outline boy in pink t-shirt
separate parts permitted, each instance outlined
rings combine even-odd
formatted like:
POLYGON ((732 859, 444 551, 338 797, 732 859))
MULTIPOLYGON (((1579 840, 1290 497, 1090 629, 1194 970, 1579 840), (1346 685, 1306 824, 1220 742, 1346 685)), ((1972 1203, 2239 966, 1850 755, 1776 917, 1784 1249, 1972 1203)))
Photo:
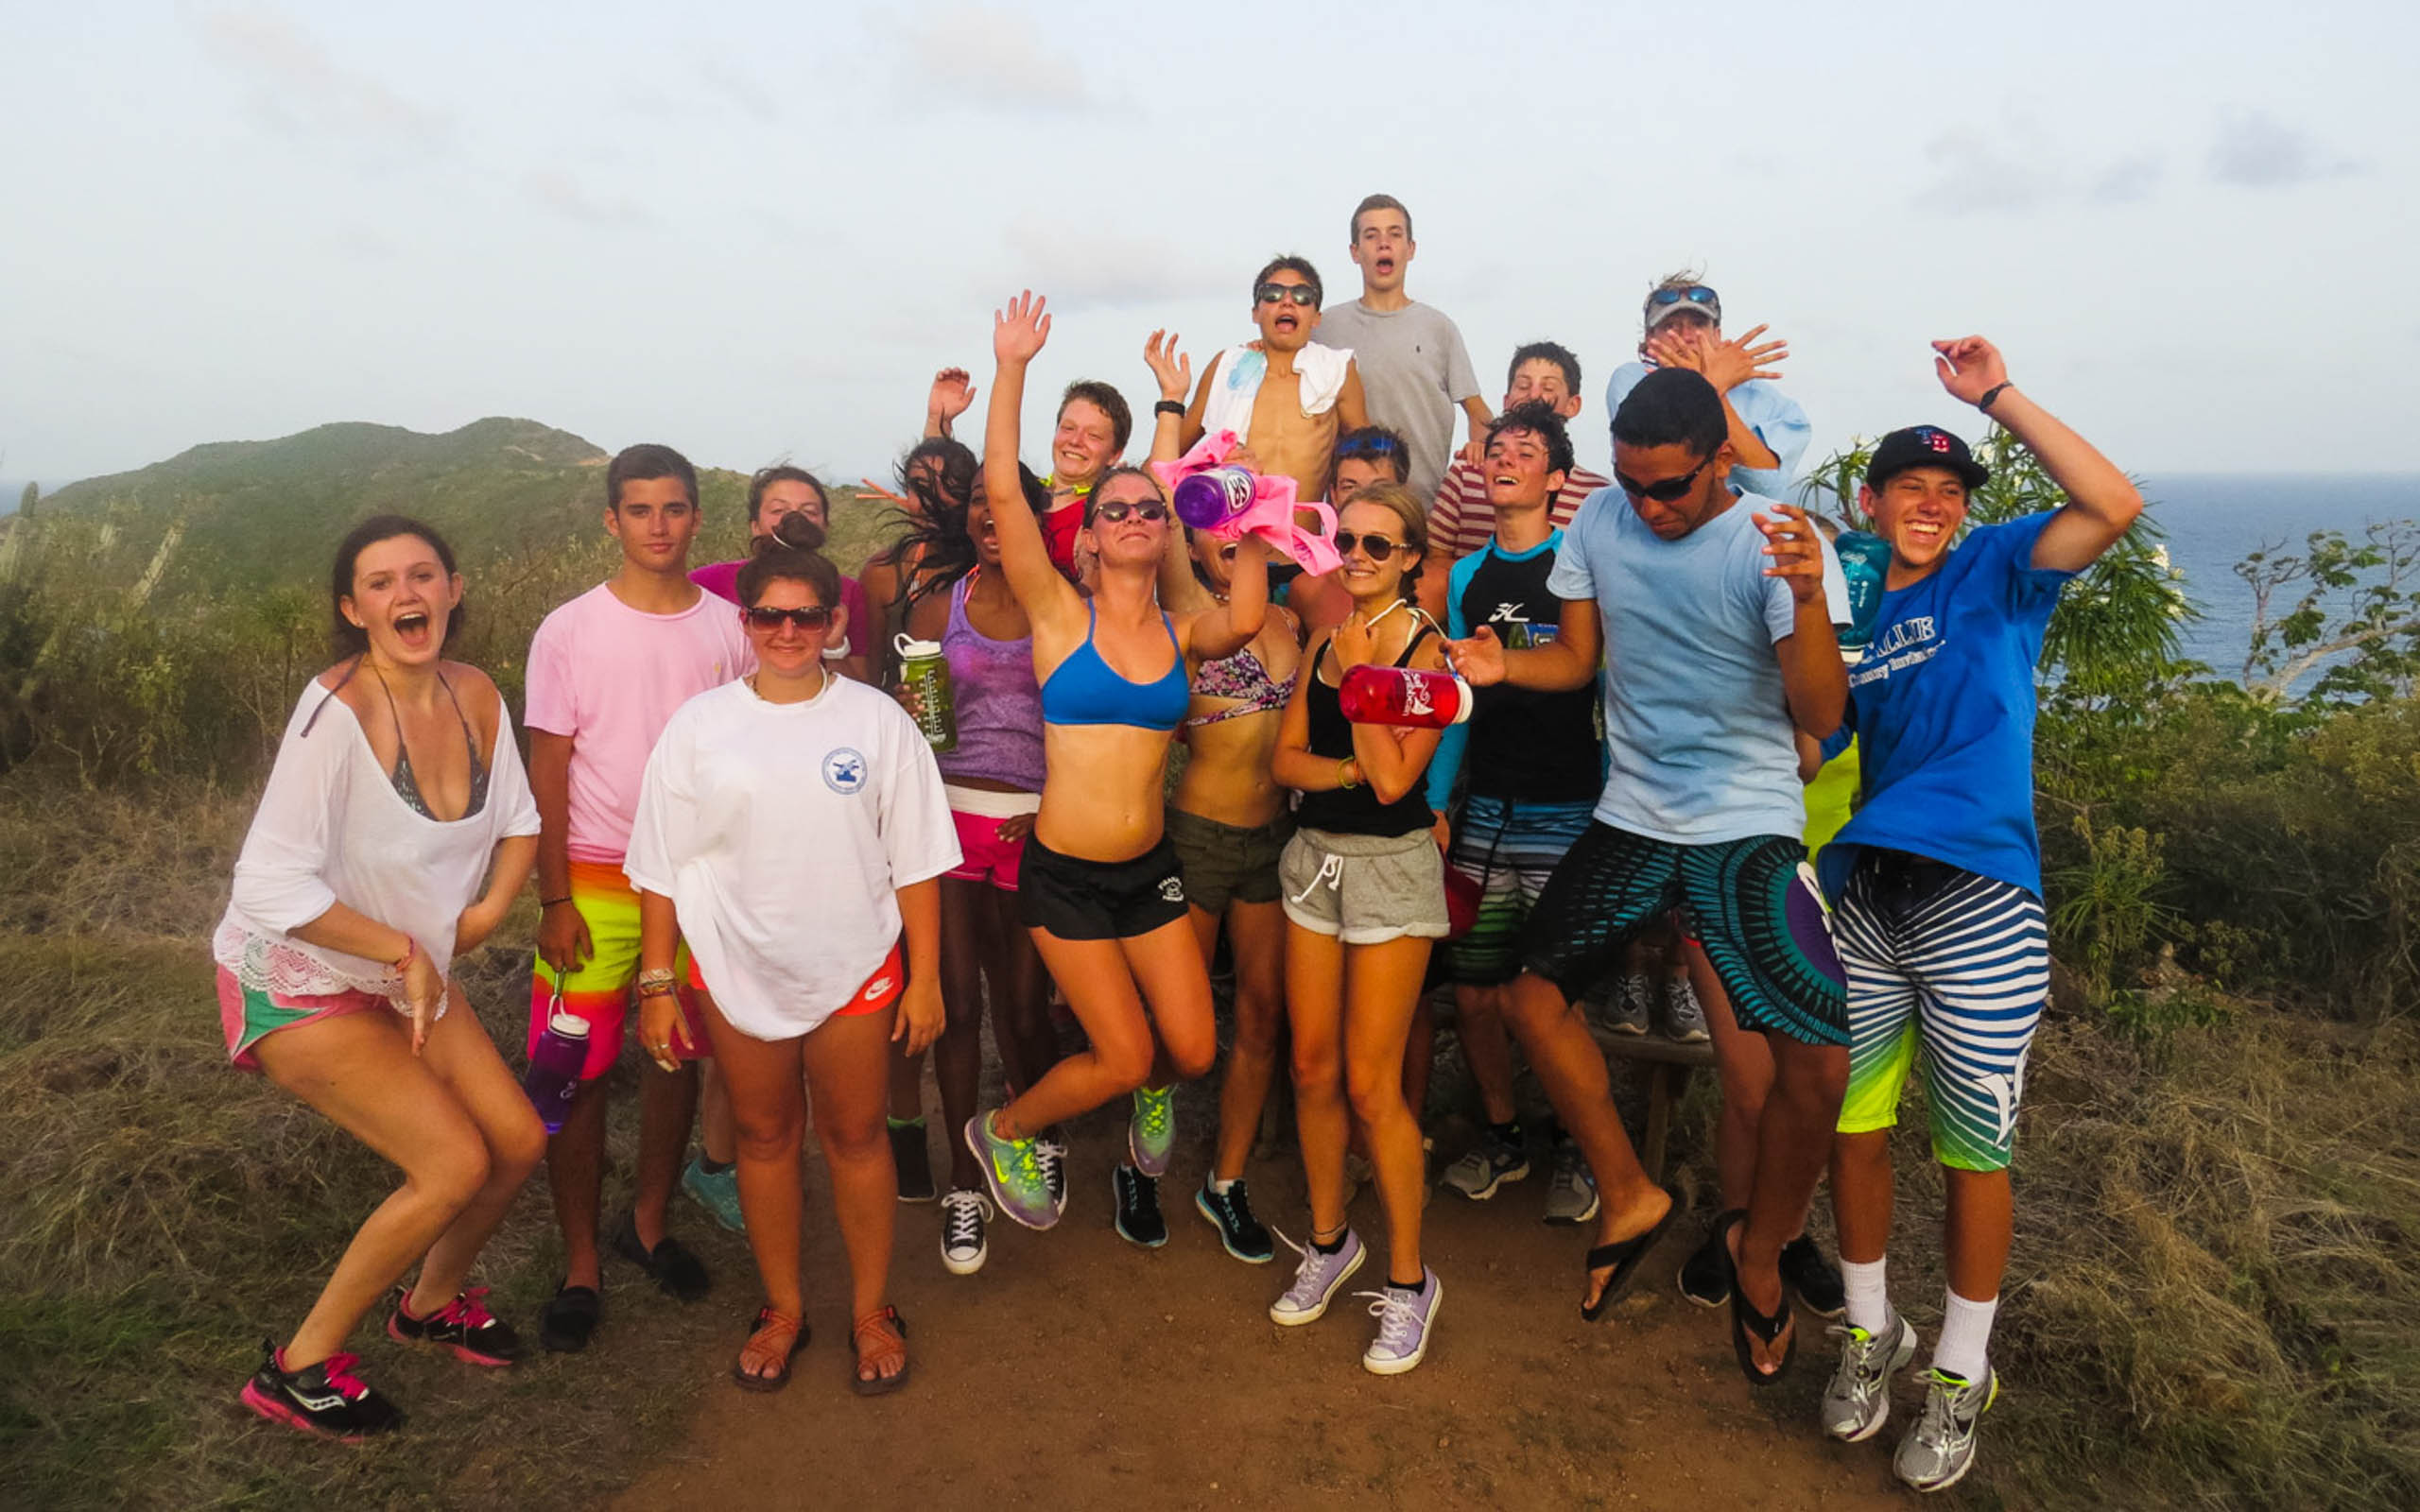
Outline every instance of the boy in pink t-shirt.
MULTIPOLYGON (((529 777, 542 819, 538 869, 542 906, 529 1028, 531 1049, 557 1011, 586 1020, 590 1041, 580 1091, 549 1147, 550 1183, 565 1245, 566 1280, 541 1314, 541 1342, 551 1350, 584 1349, 601 1311, 598 1242, 605 1137, 605 1075, 620 1053, 639 961, 639 901, 622 869, 643 773, 655 742, 673 713, 689 698, 752 670, 754 661, 736 610, 687 579, 687 557, 700 522, 695 471, 683 456, 666 447, 641 444, 620 453, 608 467, 605 524, 623 548, 616 576, 552 611, 533 637, 527 667, 526 721, 530 742, 529 777)), ((696 1107, 698 1070, 644 1047, 640 1143, 634 1208, 614 1234, 614 1247, 684 1301, 703 1296, 708 1280, 702 1264, 665 1230, 696 1107)), ((696 1046, 707 1042, 694 1005, 684 1000, 696 1046)))

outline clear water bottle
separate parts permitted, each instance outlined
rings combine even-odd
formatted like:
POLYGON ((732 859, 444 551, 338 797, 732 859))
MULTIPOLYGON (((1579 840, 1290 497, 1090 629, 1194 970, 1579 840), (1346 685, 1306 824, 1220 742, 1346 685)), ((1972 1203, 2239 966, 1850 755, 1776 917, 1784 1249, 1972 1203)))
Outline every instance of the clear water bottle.
POLYGON ((1841 534, 1833 543, 1847 587, 1852 622, 1839 631, 1839 643, 1844 650, 1859 649, 1868 643, 1877 616, 1893 555, 1889 542, 1870 532, 1853 531, 1841 534))
POLYGON ((942 646, 937 642, 912 639, 903 632, 895 638, 894 646, 900 660, 900 684, 916 690, 919 696, 917 723, 930 748, 937 753, 954 752, 957 747, 953 685, 949 666, 942 646))
POLYGON ((549 1135, 560 1131, 579 1090, 590 1044, 590 1026, 585 1019, 562 1009, 560 993, 556 996, 546 1028, 542 1032, 531 1054, 524 1087, 549 1135))
POLYGON ((1339 688, 1340 707, 1349 722, 1409 728, 1442 728, 1468 721, 1473 708, 1473 690, 1466 680, 1449 672, 1365 664, 1347 670, 1339 688))
POLYGON ((1214 528, 1253 507, 1256 479, 1250 471, 1236 466, 1219 466, 1184 477, 1176 484, 1172 495, 1172 508, 1182 522, 1196 531, 1214 528))

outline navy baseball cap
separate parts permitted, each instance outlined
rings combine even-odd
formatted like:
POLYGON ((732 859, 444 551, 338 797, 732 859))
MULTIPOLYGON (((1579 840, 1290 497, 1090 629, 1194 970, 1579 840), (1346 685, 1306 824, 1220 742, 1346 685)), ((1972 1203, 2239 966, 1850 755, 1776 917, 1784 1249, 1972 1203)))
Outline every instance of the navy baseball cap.
POLYGON ((1955 434, 1929 424, 1895 430, 1883 438, 1875 450, 1865 476, 1865 487, 1877 490, 1895 474, 1915 467, 1940 467, 1956 473, 1970 491, 1982 486, 1990 476, 1989 470, 1975 460, 1966 443, 1955 434))

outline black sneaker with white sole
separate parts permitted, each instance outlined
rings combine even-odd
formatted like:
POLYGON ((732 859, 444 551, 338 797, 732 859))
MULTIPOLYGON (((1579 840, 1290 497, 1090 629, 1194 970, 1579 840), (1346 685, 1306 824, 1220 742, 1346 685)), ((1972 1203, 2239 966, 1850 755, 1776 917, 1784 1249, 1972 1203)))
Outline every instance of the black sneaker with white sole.
POLYGON ((1273 1258, 1274 1244, 1269 1232, 1252 1211, 1245 1180, 1238 1178, 1229 1183, 1227 1193, 1218 1193, 1206 1182, 1196 1194, 1196 1210, 1219 1230, 1222 1246, 1231 1257, 1253 1264, 1266 1263, 1273 1258))
POLYGON ((897 1200, 904 1203, 932 1202, 937 1195, 931 1170, 925 1121, 919 1119, 912 1122, 892 1122, 887 1126, 896 1173, 897 1200))
POLYGON ((1156 1248, 1167 1244, 1168 1233, 1158 1201, 1158 1179, 1144 1174, 1132 1165, 1122 1163, 1113 1171, 1115 1230, 1120 1237, 1142 1247, 1156 1248))
POLYGON ((351 1373, 359 1357, 343 1352, 291 1372, 283 1366, 280 1349, 272 1343, 264 1340, 264 1363, 239 1394, 244 1404, 265 1418, 311 1434, 353 1444, 401 1426, 405 1416, 387 1399, 351 1373))
POLYGON ((987 1224, 995 1214, 994 1205, 985 1192, 957 1187, 942 1198, 941 1252, 946 1271, 954 1275, 966 1276, 979 1272, 988 1258, 987 1224))
POLYGON ((1717 1214, 1704 1242, 1684 1261, 1677 1277, 1678 1289, 1685 1298, 1706 1309, 1727 1306, 1731 1296, 1731 1263, 1724 1236, 1735 1211, 1727 1210, 1717 1214))
POLYGON ((1845 1285, 1839 1271, 1809 1235, 1802 1235, 1785 1245, 1780 1252, 1779 1266, 1782 1278, 1801 1307, 1825 1319, 1840 1319, 1845 1313, 1845 1285))

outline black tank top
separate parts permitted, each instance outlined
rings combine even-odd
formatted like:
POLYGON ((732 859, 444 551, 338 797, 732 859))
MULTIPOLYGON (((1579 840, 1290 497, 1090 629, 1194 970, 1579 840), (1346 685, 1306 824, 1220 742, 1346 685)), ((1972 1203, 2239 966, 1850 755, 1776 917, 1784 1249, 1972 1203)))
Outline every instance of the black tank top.
MULTIPOLYGON (((1409 792, 1392 803, 1381 802, 1366 782, 1356 787, 1305 793, 1296 813, 1299 825, 1339 833, 1394 837, 1430 828, 1434 821, 1422 784, 1415 780, 1409 792)), ((1316 662, 1307 674, 1308 750, 1315 756, 1340 761, 1354 755, 1352 724, 1342 714, 1340 693, 1320 678, 1316 662)), ((1431 626, 1422 625, 1392 665, 1405 667, 1423 640, 1434 633, 1431 626)), ((1320 660, 1327 661, 1327 646, 1322 644, 1320 660)))
MULTIPOLYGON (((1501 684, 1478 690, 1463 765, 1468 793, 1491 798, 1536 802, 1595 801, 1603 786, 1599 687, 1594 679, 1579 689, 1547 692, 1501 684)), ((1560 603, 1547 589, 1558 551, 1549 544, 1513 559, 1499 555, 1491 542, 1464 580, 1459 600, 1462 622, 1473 629, 1489 625, 1507 648, 1523 649, 1550 644, 1559 631, 1560 603)))

